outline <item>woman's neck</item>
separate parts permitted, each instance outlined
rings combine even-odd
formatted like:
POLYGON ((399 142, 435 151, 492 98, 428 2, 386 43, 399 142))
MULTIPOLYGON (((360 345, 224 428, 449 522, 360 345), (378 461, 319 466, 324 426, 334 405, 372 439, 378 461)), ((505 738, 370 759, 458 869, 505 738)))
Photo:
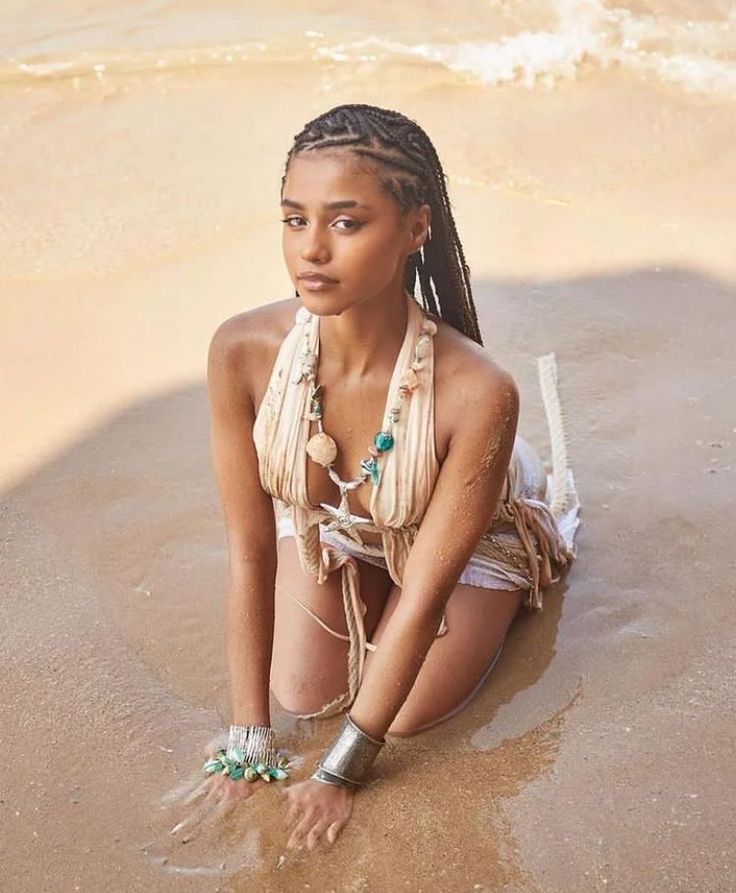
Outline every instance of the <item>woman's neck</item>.
POLYGON ((388 296, 360 303, 336 315, 319 317, 320 353, 319 364, 322 369, 328 368, 342 377, 360 378, 375 371, 393 367, 404 339, 408 322, 408 297, 403 288, 398 296, 394 293, 388 296))

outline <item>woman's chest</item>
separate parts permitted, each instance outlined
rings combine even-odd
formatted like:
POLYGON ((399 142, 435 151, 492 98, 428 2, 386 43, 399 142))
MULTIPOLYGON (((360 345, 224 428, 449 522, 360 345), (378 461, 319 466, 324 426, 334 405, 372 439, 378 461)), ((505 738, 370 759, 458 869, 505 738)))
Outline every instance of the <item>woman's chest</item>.
MULTIPOLYGON (((361 462, 370 458, 375 436, 384 429, 391 430, 399 442, 377 457, 378 472, 394 460, 397 452, 402 452, 402 482, 398 489, 405 500, 411 498, 411 477, 416 472, 415 463, 426 461, 427 443, 440 460, 446 455, 449 435, 443 424, 443 405, 432 400, 430 413, 424 405, 423 426, 390 425, 388 411, 393 401, 388 391, 391 369, 365 376, 353 377, 332 373, 328 370, 320 376, 321 392, 320 400, 322 429, 333 441, 336 452, 331 464, 333 472, 343 481, 349 482, 362 477, 361 462)), ((299 447, 287 430, 280 430, 276 439, 280 444, 293 443, 292 455, 282 457, 290 466, 285 473, 302 479, 306 501, 314 508, 324 504, 338 508, 341 500, 340 488, 330 477, 327 467, 308 456, 306 446, 308 439, 304 436, 299 439, 299 447)), ((347 508, 354 515, 370 519, 374 484, 368 475, 364 481, 346 492, 347 508)), ((299 422, 288 413, 276 413, 271 423, 276 426, 293 428, 299 422)), ((309 410, 308 389, 289 381, 285 387, 303 388, 304 398, 300 404, 299 418, 309 410)), ((380 535, 363 529, 359 532, 365 542, 380 543, 380 535)), ((320 429, 315 419, 309 421, 309 437, 316 435, 320 429)), ((264 397, 256 394, 257 406, 264 397)), ((264 381, 260 389, 265 392, 267 385, 264 381)), ((415 506, 406 505, 410 512, 415 506)))
MULTIPOLYGON (((333 476, 346 483, 354 482, 362 479, 362 483, 346 488, 342 508, 346 506, 350 513, 364 519, 372 519, 371 504, 374 488, 371 477, 363 468, 374 459, 379 477, 404 444, 396 444, 376 455, 375 438, 383 431, 390 431, 394 438, 401 438, 401 426, 390 424, 388 413, 387 375, 376 375, 353 380, 339 375, 323 377, 320 402, 322 434, 316 420, 310 421, 310 442, 324 444, 324 434, 328 437, 328 454, 321 457, 317 452, 305 458, 306 497, 312 506, 324 504, 341 508, 341 491, 333 476), (325 462, 333 443, 335 454, 331 462, 332 477, 325 462)), ((365 542, 380 542, 380 535, 361 528, 361 536, 365 542)))

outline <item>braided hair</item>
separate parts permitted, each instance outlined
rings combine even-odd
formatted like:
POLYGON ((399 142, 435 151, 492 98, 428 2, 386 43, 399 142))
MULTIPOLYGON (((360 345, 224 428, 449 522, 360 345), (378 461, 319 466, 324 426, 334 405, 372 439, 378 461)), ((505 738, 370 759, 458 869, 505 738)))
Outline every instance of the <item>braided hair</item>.
POLYGON ((344 147, 353 154, 376 161, 381 185, 395 200, 403 214, 426 203, 430 206, 432 216, 428 236, 421 249, 407 258, 404 281, 405 288, 413 295, 418 278, 424 307, 479 344, 483 344, 470 284, 470 273, 456 227, 447 190, 446 177, 434 146, 424 130, 415 122, 398 112, 364 104, 343 104, 335 107, 307 123, 296 136, 287 157, 281 184, 282 197, 289 165, 297 153, 327 148, 344 147))

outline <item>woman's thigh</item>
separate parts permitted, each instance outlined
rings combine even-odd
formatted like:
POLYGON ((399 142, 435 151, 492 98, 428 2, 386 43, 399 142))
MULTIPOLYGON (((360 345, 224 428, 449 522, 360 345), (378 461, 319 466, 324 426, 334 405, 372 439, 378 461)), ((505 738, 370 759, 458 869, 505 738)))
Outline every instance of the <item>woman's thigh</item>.
MULTIPOLYGON (((412 689, 388 731, 394 735, 411 735, 438 723, 460 709, 476 691, 505 637, 508 629, 524 598, 524 589, 509 590, 491 589, 458 584, 447 602, 446 608, 447 634, 434 639, 412 689)), ((379 648, 383 631, 386 627, 401 595, 401 588, 393 586, 372 640, 379 648)), ((368 653, 366 664, 367 671, 373 656, 368 653)))
MULTIPOLYGON (((273 658, 271 666, 271 690, 279 704, 288 712, 300 714, 315 712, 347 690, 348 684, 347 664, 348 642, 333 636, 286 593, 290 593, 306 605, 325 623, 337 632, 347 635, 342 593, 342 570, 333 571, 322 585, 312 576, 304 573, 299 562, 296 541, 292 535, 278 539, 278 560, 276 580, 273 658)), ((392 583, 387 571, 358 559, 361 595, 366 604, 364 620, 366 635, 370 639, 386 604, 392 583)))

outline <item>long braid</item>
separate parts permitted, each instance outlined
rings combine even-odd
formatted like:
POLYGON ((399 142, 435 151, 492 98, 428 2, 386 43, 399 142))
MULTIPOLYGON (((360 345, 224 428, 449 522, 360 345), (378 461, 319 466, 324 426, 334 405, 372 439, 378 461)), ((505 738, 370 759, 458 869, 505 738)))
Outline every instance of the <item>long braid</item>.
POLYGON ((438 316, 479 344, 483 343, 471 290, 470 273, 456 227, 447 188, 447 179, 434 146, 424 130, 415 122, 398 112, 365 104, 347 104, 337 106, 309 122, 296 136, 287 157, 281 184, 282 195, 290 162, 300 152, 339 147, 344 147, 356 155, 378 162, 381 184, 397 202, 403 213, 426 202, 430 206, 432 215, 429 234, 421 249, 407 259, 404 286, 413 295, 418 280, 424 308, 438 316))

